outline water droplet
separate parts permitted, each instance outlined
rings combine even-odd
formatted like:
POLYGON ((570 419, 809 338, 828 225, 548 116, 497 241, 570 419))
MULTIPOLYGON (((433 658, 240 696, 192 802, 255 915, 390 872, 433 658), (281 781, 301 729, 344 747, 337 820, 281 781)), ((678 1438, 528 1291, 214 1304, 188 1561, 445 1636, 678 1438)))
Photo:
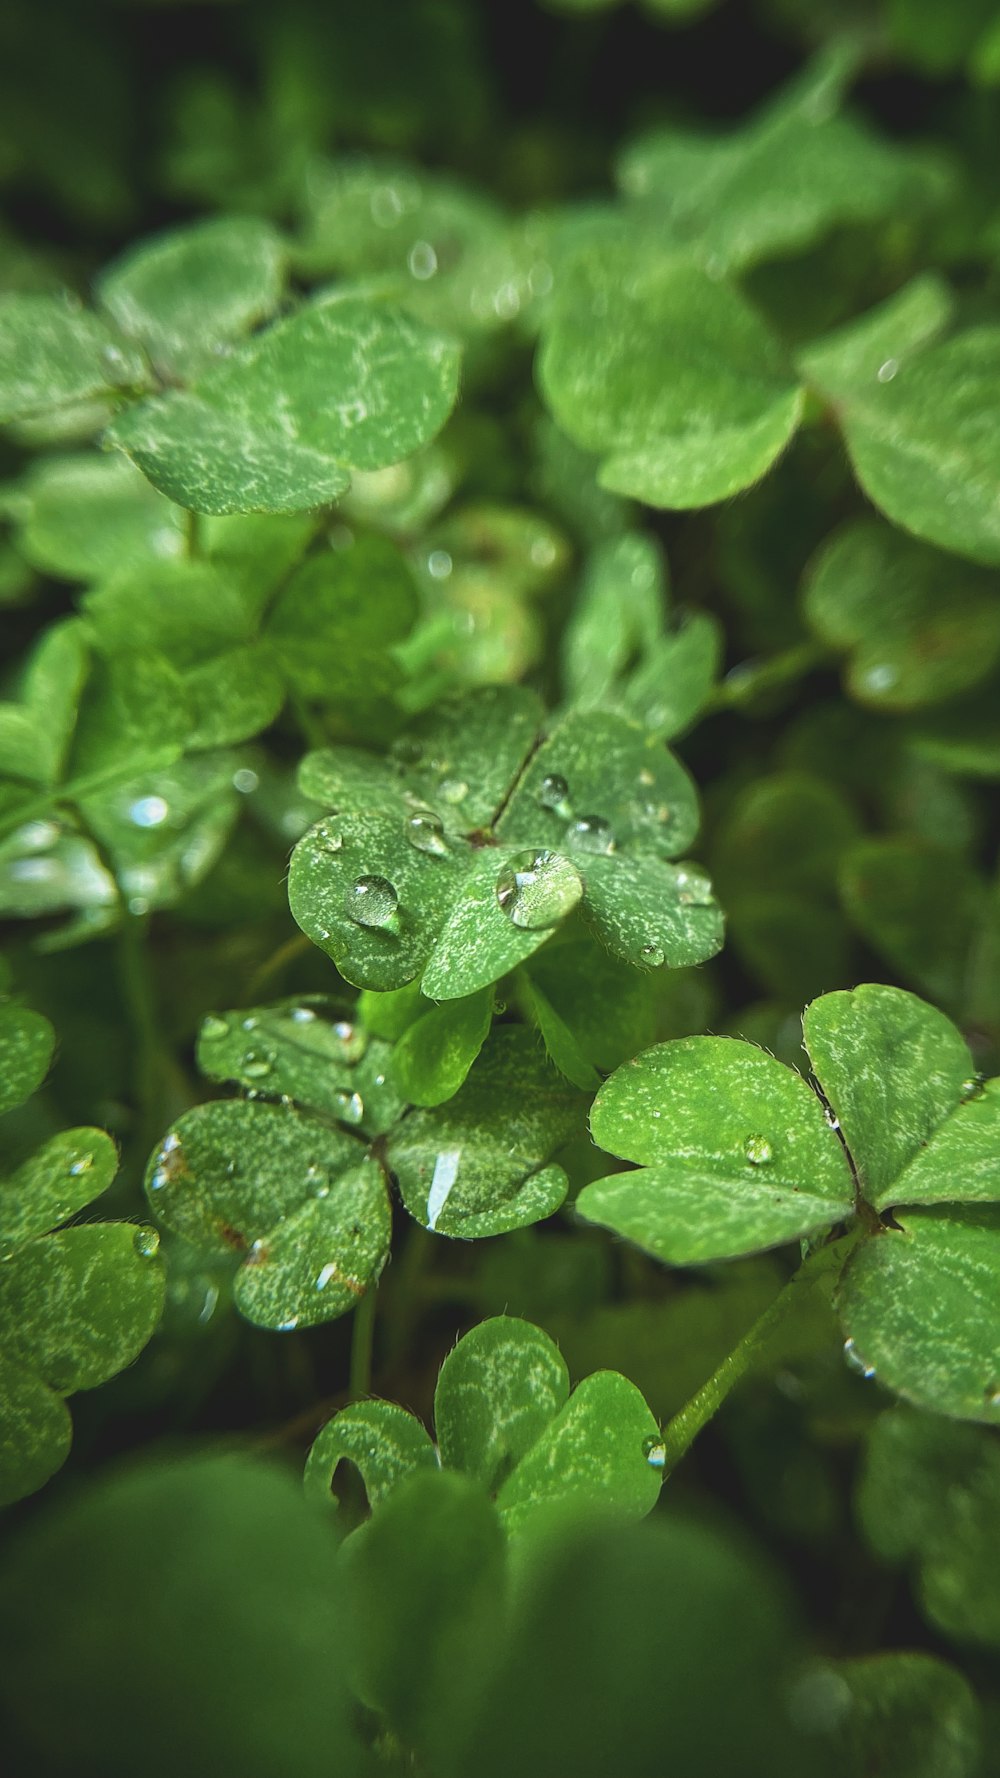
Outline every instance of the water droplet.
POLYGON ((660 968, 665 960, 665 954, 660 946, 653 944, 647 944, 641 947, 640 957, 644 966, 651 969, 660 968))
POLYGON ((508 280, 501 285, 493 297, 493 309, 498 319, 505 321, 512 320, 519 312, 521 305, 521 297, 514 282, 508 280))
POLYGON ((291 1012, 290 1016, 293 1022, 300 1025, 307 1024, 314 1022, 316 1018, 316 1014, 311 1008, 305 1007, 296 1007, 291 1012))
POLYGON ((89 1171, 92 1167, 94 1158, 89 1152, 76 1155, 68 1167, 68 1172, 71 1177, 78 1177, 89 1171))
POLYGON ((446 855, 448 849, 443 836, 443 825, 439 817, 431 810, 418 810, 407 817, 404 825, 407 839, 411 846, 422 852, 437 856, 446 855))
POLYGON ((848 1338, 844 1343, 844 1357, 849 1367, 868 1380, 872 1379, 875 1375, 875 1367, 868 1365, 864 1359, 857 1352, 853 1338, 848 1338))
POLYGON ((404 212, 404 206, 402 196, 396 188, 389 185, 377 187, 372 191, 369 202, 370 212, 377 227, 389 229, 397 225, 404 212))
POLYGON ((292 1316, 278 1325, 276 1331, 283 1332, 294 1331, 299 1325, 299 1316, 292 1316))
POLYGON ((744 1151, 747 1161, 754 1165, 765 1165, 773 1159, 773 1149, 771 1143, 764 1135, 755 1134, 748 1137, 744 1146, 744 1151))
POLYGON ((566 833, 568 843, 591 853, 608 854, 615 850, 615 840, 613 831, 609 823, 600 815, 585 815, 572 822, 566 833))
POLYGON ((336 1263, 330 1262, 323 1266, 316 1278, 315 1287, 318 1290, 323 1290, 327 1285, 338 1273, 338 1267, 336 1263))
POLYGON ((898 669, 890 663, 880 663, 868 667, 861 676, 864 684, 872 692, 883 692, 892 688, 896 683, 899 677, 898 669))
POLYGON ((242 1029, 246 1031, 251 1031, 257 1028, 259 1021, 257 1017, 252 1015, 245 1017, 242 1021, 242 1029))
POLYGON ((0 1247, 0 1263, 6 1263, 13 1259, 16 1251, 15 1246, 4 1243, 0 1247))
POLYGON ((340 853, 343 843, 342 836, 328 829, 322 828, 317 832, 317 840, 323 850, 332 853, 340 853))
POLYGON ((894 379, 899 369, 899 362, 894 358, 887 358, 880 366, 877 372, 877 380, 881 383, 887 383, 894 379))
POLYGON ((127 905, 128 911, 134 916, 138 917, 146 914, 149 910, 150 904, 147 897, 135 895, 128 898, 127 905))
POLYGON ((242 1067, 243 1074, 250 1079, 257 1080, 263 1079, 272 1072, 273 1066, 272 1061, 266 1057, 254 1052, 248 1052, 243 1060, 242 1067))
POLYGON ((439 580, 445 579, 451 574, 453 567, 453 561, 449 552, 442 549, 435 549, 430 552, 427 559, 427 569, 432 578, 439 580))
POLYGON ((135 1251, 141 1258, 148 1259, 155 1257, 159 1249, 160 1243, 160 1237, 157 1231, 149 1225, 136 1227, 133 1237, 133 1246, 135 1251))
POLYGON ((425 240, 419 240, 413 244, 408 257, 408 268, 412 276, 419 281, 426 281, 433 277, 438 269, 438 259, 433 245, 425 240))
POLYGON ((390 757, 395 765, 401 768, 418 764, 423 756, 423 748, 419 741, 410 736, 403 736, 394 741, 390 749, 390 757))
POLYGON ((840 1122, 831 1107, 827 1106, 823 1108, 825 1120, 830 1129, 836 1132, 841 1128, 840 1122))
POLYGON ((583 890, 582 880, 570 861, 558 853, 542 851, 522 854, 511 860, 498 874, 495 890, 498 904, 513 924, 526 930, 540 930, 556 924, 578 904, 583 890))
POLYGON ((661 1435, 652 1435, 643 1441, 643 1454, 648 1464, 654 1469, 664 1469, 666 1461, 666 1447, 661 1435))
POLYGON ((216 1041, 228 1036, 230 1027, 227 1020, 217 1015, 210 1014, 203 1019, 200 1030, 200 1038, 210 1041, 216 1041))
POLYGON ((985 1075, 977 1074, 963 1081, 960 1090, 960 1098, 962 1103, 967 1103, 983 1096, 985 1085, 985 1075))
POLYGON ((573 812, 569 799, 569 786, 565 778, 559 774, 551 773, 544 777, 539 788, 538 801, 543 808, 567 817, 573 812))
POLYGON ((338 1108, 337 1115, 342 1121, 352 1124, 360 1123, 364 1115, 364 1103, 360 1094, 356 1092, 350 1092, 345 1089, 336 1092, 334 1096, 338 1108))
POLYGON ((346 910, 349 917, 360 926, 376 929, 384 928, 391 924, 397 914, 398 906, 397 892, 391 882, 379 875, 365 875, 358 877, 348 892, 346 899, 346 910))
POLYGON ((702 906, 710 906, 713 900, 711 879, 706 874, 695 867, 685 866, 676 870, 674 879, 679 901, 685 905, 702 906))
POLYGON ((367 1048, 368 1037, 365 1031, 349 1021, 338 1021, 332 1029, 340 1047, 342 1060, 350 1063, 359 1060, 367 1048))
POLYGON ((130 805, 128 813, 133 824, 142 828, 149 828, 160 825, 168 815, 168 805, 164 798, 158 795, 148 795, 138 799, 130 805))
POLYGON ((232 782, 234 787, 240 794, 247 795, 257 790, 260 781, 257 773, 249 768, 240 768, 233 775, 232 782))
POLYGON ((463 780, 445 778, 440 785, 440 794, 445 801, 453 805, 460 803, 468 795, 469 787, 467 782, 463 780))

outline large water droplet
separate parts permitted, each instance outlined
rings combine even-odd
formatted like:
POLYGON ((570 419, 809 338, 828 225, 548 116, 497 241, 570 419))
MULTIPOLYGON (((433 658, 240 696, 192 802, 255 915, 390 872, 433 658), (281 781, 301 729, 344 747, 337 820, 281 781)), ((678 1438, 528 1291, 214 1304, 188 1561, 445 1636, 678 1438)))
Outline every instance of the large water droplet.
POLYGON ((439 817, 432 810, 417 810, 407 817, 405 823, 405 831, 408 842, 416 849, 422 852, 437 856, 446 855, 448 849, 444 838, 443 825, 439 817))
POLYGON ((610 823, 600 815, 585 815, 572 822, 566 833, 567 842, 575 847, 592 853, 607 854, 615 850, 615 838, 610 823))
POLYGON ((350 1092, 346 1090, 338 1090, 334 1096, 337 1107, 337 1115, 342 1121, 352 1124, 359 1124, 364 1115, 364 1103, 360 1094, 356 1092, 350 1092))
POLYGON ((346 910, 349 917, 360 926, 377 929, 387 927, 396 916, 398 907, 398 895, 392 883, 385 878, 377 875, 364 875, 357 878, 349 890, 346 899, 346 910))
POLYGON ((263 1079, 272 1072, 273 1065, 270 1059, 256 1052, 248 1052, 244 1058, 242 1065, 242 1071, 245 1076, 254 1080, 259 1080, 263 1079))
POLYGON ((217 1041, 228 1036, 230 1027, 227 1020, 217 1015, 210 1014, 203 1019, 200 1031, 200 1038, 209 1041, 217 1041))
POLYGON ((773 1149, 771 1143, 763 1134, 753 1134, 747 1138, 744 1147, 744 1151, 747 1161, 754 1165, 765 1165, 773 1159, 773 1149))
POLYGON ((661 1435, 652 1435, 643 1441, 643 1454, 648 1464, 654 1469, 664 1469, 666 1461, 666 1447, 661 1435))
POLYGON ((539 930, 556 924, 578 904, 583 890, 582 880, 571 862, 560 854, 548 850, 522 854, 510 860, 497 876, 496 893, 498 904, 513 924, 527 930, 539 930))
POLYGON ((960 1098, 963 1103, 967 1103, 983 1096, 985 1085, 985 1078, 981 1073, 968 1078, 962 1082, 960 1090, 960 1098))
POLYGON ((153 1258, 157 1254, 160 1244, 160 1237, 157 1231, 151 1226, 145 1225, 136 1228, 133 1237, 133 1247, 138 1256, 145 1259, 153 1258))
POLYGON ((693 866, 683 866, 676 870, 674 879, 680 902, 686 905, 699 906, 710 906, 713 899, 711 880, 706 873, 693 866))

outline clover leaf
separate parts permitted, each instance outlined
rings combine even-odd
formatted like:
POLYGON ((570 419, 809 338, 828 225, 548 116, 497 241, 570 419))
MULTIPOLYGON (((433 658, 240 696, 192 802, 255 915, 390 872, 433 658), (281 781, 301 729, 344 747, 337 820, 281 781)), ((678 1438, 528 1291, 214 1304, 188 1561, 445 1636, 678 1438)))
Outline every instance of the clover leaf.
POLYGON ((613 713, 572 712, 537 745, 542 712, 530 691, 494 687, 473 697, 457 698, 401 736, 390 761, 347 747, 308 756, 302 767, 301 789, 335 811, 304 835, 293 854, 289 877, 289 904, 300 927, 333 958, 344 977, 366 988, 389 991, 419 977, 424 993, 437 1001, 462 998, 480 991, 532 955, 577 906, 598 939, 618 956, 645 969, 699 962, 719 948, 722 923, 703 872, 671 862, 692 842, 697 824, 696 798, 684 768, 642 728, 613 713))
POLYGON ((0 302, 0 423, 26 419, 80 402, 109 397, 119 389, 143 389, 150 381, 144 354, 101 319, 58 297, 38 295, 7 295, 0 302))
POLYGON ((0 1372, 0 1502, 5 1504, 39 1488, 65 1461, 73 1437, 66 1396, 94 1387, 120 1372, 146 1345, 161 1315, 165 1281, 155 1230, 126 1223, 94 1223, 59 1227, 109 1188, 117 1170, 117 1152, 111 1138, 99 1129, 82 1128, 60 1132, 0 1182, 0 1342, 4 1348, 0 1372))
MULTIPOLYGON (((433 1412, 443 1468, 468 1475, 494 1495, 502 1524, 513 1535, 554 1505, 566 1503, 626 1520, 643 1518, 657 1502, 662 1461, 657 1424, 639 1390, 616 1372, 603 1371, 584 1378, 570 1394, 568 1372, 556 1345, 541 1329, 517 1317, 501 1316, 483 1322, 459 1340, 440 1368, 433 1412)), ((337 1462, 345 1457, 362 1470, 372 1508, 378 1508, 401 1485, 434 1462, 434 1448, 416 1417, 389 1403, 368 1402, 344 1410, 323 1427, 306 1460, 306 1486, 312 1497, 331 1499, 330 1488, 337 1462)))
POLYGON ((758 1250, 797 1237, 811 1239, 857 1217, 856 1240, 840 1274, 836 1298, 853 1364, 907 1398, 958 1418, 1000 1420, 1000 1322, 995 1284, 1000 1245, 1000 1087, 979 1081, 961 1035, 944 1015, 901 989, 867 985, 820 997, 803 1014, 805 1045, 830 1115, 800 1075, 740 1040, 698 1037, 658 1045, 618 1070, 597 1093, 590 1123, 596 1141, 641 1166, 586 1185, 576 1202, 580 1215, 624 1235, 670 1264, 696 1264, 758 1250))

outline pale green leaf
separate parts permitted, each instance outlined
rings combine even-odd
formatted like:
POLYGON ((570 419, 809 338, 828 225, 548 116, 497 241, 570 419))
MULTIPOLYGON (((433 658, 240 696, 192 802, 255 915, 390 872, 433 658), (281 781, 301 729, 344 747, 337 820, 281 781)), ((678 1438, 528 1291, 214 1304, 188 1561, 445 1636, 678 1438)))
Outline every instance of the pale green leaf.
POLYGON ((60 297, 36 295, 5 296, 0 304, 0 422, 12 421, 110 394, 112 390, 143 387, 148 381, 148 372, 142 352, 123 342, 118 334, 104 322, 60 297))
POLYGON ((521 1532, 537 1512, 565 1505, 623 1520, 641 1519, 654 1508, 660 1490, 660 1473, 648 1459, 648 1448, 659 1437, 658 1425, 638 1389, 618 1373, 603 1370, 584 1379, 521 1459, 501 1488, 496 1502, 505 1528, 512 1533, 521 1532))
POLYGON ((434 1400, 434 1420, 443 1464, 478 1478, 490 1491, 498 1488, 539 1438, 569 1396, 569 1376, 565 1362, 553 1341, 539 1327, 507 1315, 481 1322, 458 1342, 441 1365, 434 1400))
POLYGON ((450 1000, 423 1013, 404 1033, 393 1051, 390 1071, 393 1081, 405 1099, 416 1106, 435 1106, 453 1097, 465 1080, 488 1034, 492 1020, 494 996, 489 986, 464 999, 450 1000))
POLYGON ((126 1223, 80 1225, 32 1240, 19 1247, 0 1269, 0 1328, 6 1357, 37 1374, 62 1394, 97 1386, 126 1367, 146 1345, 160 1318, 164 1297, 163 1263, 156 1257, 156 1232, 126 1223))
POLYGON ((26 504, 18 535, 18 546, 33 565, 63 578, 87 580, 180 555, 185 547, 182 512, 161 497, 128 461, 119 456, 79 455, 44 459, 32 467, 19 488, 26 504))
POLYGON ((55 1034, 49 1021, 43 1015, 5 1000, 0 1003, 0 1114, 18 1106, 36 1090, 47 1074, 55 1046, 55 1034))
POLYGON ((85 1127, 66 1130, 52 1137, 14 1171, 0 1182, 0 1247, 5 1251, 63 1222, 107 1190, 117 1173, 118 1157, 114 1142, 103 1130, 85 1127))
POLYGON ((338 1505, 331 1488, 338 1465, 346 1460, 360 1472, 371 1508, 378 1506, 399 1484, 422 1467, 437 1468, 438 1460, 434 1445, 422 1424, 413 1414, 393 1403, 375 1400, 358 1402, 338 1413, 324 1425, 311 1446, 305 1466, 304 1482, 308 1497, 327 1505, 338 1505))
POLYGON ((364 1026, 344 1017, 336 1004, 320 995, 308 995, 267 1006, 205 1016, 199 1032, 196 1052, 199 1069, 211 1080, 236 1082, 251 1094, 258 1092, 291 1099, 375 1136, 395 1122, 405 1103, 386 1078, 392 1051, 384 1041, 371 1041, 364 1026))

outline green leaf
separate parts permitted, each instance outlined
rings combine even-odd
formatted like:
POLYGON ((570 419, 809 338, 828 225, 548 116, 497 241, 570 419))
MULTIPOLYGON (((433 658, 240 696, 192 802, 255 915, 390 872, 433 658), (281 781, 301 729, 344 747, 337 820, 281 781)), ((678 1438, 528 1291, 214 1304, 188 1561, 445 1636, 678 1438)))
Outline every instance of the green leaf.
POLYGON ((446 1001, 426 1012, 407 1028, 394 1049, 391 1065, 392 1079, 406 1100, 419 1106, 436 1106, 453 1097, 465 1080, 488 1034, 492 1022, 494 997, 491 988, 485 988, 478 993, 463 999, 446 1001))
POLYGON ((0 300, 0 363, 4 368, 0 380, 0 422, 18 420, 124 389, 144 387, 149 379, 143 353, 127 343, 107 324, 56 296, 12 295, 0 300))
POLYGON ((147 1343, 160 1318, 164 1297, 163 1265, 156 1257, 156 1232, 126 1223, 80 1225, 27 1242, 16 1250, 0 1270, 0 1324, 5 1354, 10 1361, 36 1373, 62 1394, 95 1387, 127 1366, 147 1343))
POLYGON ((506 1314, 478 1324, 457 1343, 441 1365, 434 1400, 434 1420, 443 1464, 477 1478, 493 1493, 543 1434, 569 1396, 569 1373, 557 1346, 540 1328, 506 1314))
POLYGON ((475 1481, 436 1470, 412 1476, 348 1542, 341 1557, 348 1599, 353 1607, 352 1677, 362 1701, 382 1713, 396 1736, 428 1757, 457 1740, 470 1720, 498 1654, 506 1616, 506 1545, 496 1511, 475 1481))
POLYGON ((271 226, 255 219, 232 217, 206 221, 172 230, 130 249, 101 274, 96 285, 97 298, 120 330, 145 348, 162 376, 188 373, 209 361, 233 339, 273 313, 280 302, 284 279, 284 247, 271 226))
POLYGON ((651 735, 616 714, 573 712, 530 754, 538 718, 534 699, 515 689, 495 688, 455 701, 399 739, 390 763, 348 748, 309 756, 302 767, 301 789, 337 811, 303 837, 292 856, 288 899, 295 919, 347 977, 367 988, 389 991, 420 975, 424 995, 437 1000, 461 999, 491 984, 532 954, 580 901, 599 938, 618 955, 646 969, 700 961, 721 943, 721 916, 702 873, 666 863, 689 843, 697 826, 697 798, 685 769, 651 735), (365 898, 374 879, 378 892, 373 916, 365 898))
POLYGON ((495 1028, 476 1065, 455 1097, 441 1108, 416 1111, 389 1135, 385 1154, 409 1213, 422 1225, 446 1236, 473 1239, 527 1226, 554 1213, 566 1196, 568 1181, 561 1167, 546 1164, 572 1131, 578 1115, 579 1098, 539 1055, 533 1035, 523 1027, 503 1026, 495 1028))
POLYGON ((661 636, 665 615, 666 564, 656 540, 640 532, 626 532, 599 543, 588 558, 585 574, 564 633, 562 649, 564 685, 569 702, 589 709, 603 705, 635 656, 648 654, 661 636))
POLYGON ((437 1468, 438 1459, 433 1443, 418 1418, 393 1402, 361 1401, 339 1412, 323 1426, 310 1448, 303 1476, 307 1496, 328 1506, 338 1506, 331 1488, 338 1465, 344 1460, 354 1465, 362 1477, 370 1506, 374 1509, 400 1484, 422 1467, 437 1468))
POLYGON ((55 1045, 55 1034, 49 1021, 37 1012, 7 1001, 0 1003, 0 1114, 20 1105, 39 1087, 48 1072, 55 1045))
POLYGON ((802 396, 778 346, 744 298, 685 259, 637 236, 576 259, 559 282, 547 312, 538 372, 541 391, 554 416, 578 445, 602 455, 601 485, 660 507, 692 508, 723 500, 758 480, 782 452, 799 423, 802 396))
POLYGON ((4 1357, 0 1361, 0 1506, 6 1506, 40 1489, 67 1459, 72 1441, 72 1421, 65 1400, 32 1371, 4 1357))
POLYGON ((199 1106, 179 1119, 151 1158, 146 1175, 146 1192, 160 1222, 210 1254, 243 1256, 234 1280, 234 1297, 240 1312, 257 1325, 281 1332, 322 1323, 351 1310, 378 1278, 389 1251, 390 1213, 382 1171, 351 1134, 293 1108, 245 1101, 228 1101, 199 1106))
POLYGON ((836 531, 814 562, 805 588, 804 609, 811 626, 824 641, 847 655, 844 671, 846 691, 859 701, 881 709, 904 711, 938 703, 974 685, 991 671, 1000 656, 1000 604, 990 575, 914 542, 876 521, 855 521, 836 531))
POLYGON ((667 243, 688 247, 716 276, 812 245, 839 224, 898 221, 925 209, 941 187, 919 155, 878 138, 861 120, 837 112, 839 82, 824 79, 822 67, 809 69, 739 129, 712 135, 674 128, 656 130, 629 145, 618 163, 618 178, 626 195, 654 213, 667 243))
POLYGON ((201 378, 191 393, 176 392, 138 405, 112 423, 106 438, 129 454, 158 489, 183 506, 215 514, 245 511, 293 512, 327 504, 347 489, 350 469, 374 470, 402 460, 438 433, 455 402, 459 356, 453 344, 404 316, 349 296, 326 304, 309 305, 269 328, 201 378))
POLYGON ((887 1653, 839 1661, 799 1682, 804 1686, 816 1685, 816 1698, 826 1680, 831 1700, 842 1697, 847 1709, 836 1737, 852 1769, 876 1771, 886 1778, 975 1778, 980 1769, 980 1711, 974 1692, 960 1672, 943 1661, 922 1653, 887 1653))
POLYGON ((985 910, 985 885, 966 861, 949 849, 902 836, 863 840, 842 859, 839 885, 846 912, 867 941, 904 977, 947 1005, 958 1007, 965 992, 970 948, 985 910))
POLYGON ((178 1460, 160 1454, 152 1461, 117 1469, 33 1519, 4 1570, 2 1602, 3 1702, 5 1717, 31 1771, 94 1768, 95 1760, 108 1775, 142 1770, 157 1778, 182 1770, 197 1778, 234 1764, 246 1778, 265 1778, 283 1768, 302 1778, 357 1778, 367 1763, 354 1734, 345 1668, 349 1644, 335 1539, 278 1467, 242 1456, 199 1455, 178 1460), (59 1671, 63 1709, 51 1710, 52 1672, 59 1671), (100 1635, 80 1632, 84 1622, 102 1625, 100 1635))
POLYGON ((853 1207, 852 1179, 842 1150, 827 1125, 820 1104, 800 1076, 749 1044, 726 1038, 694 1037, 659 1045, 618 1070, 598 1093, 591 1115, 591 1131, 597 1144, 644 1166, 643 1172, 620 1172, 585 1186, 575 1203, 579 1215, 614 1230, 671 1264, 700 1264, 772 1246, 835 1224, 850 1215, 853 1207))
POLYGON ((34 566, 68 579, 91 580, 182 554, 185 542, 181 510, 165 501, 125 458, 83 454, 43 459, 32 467, 17 490, 25 503, 17 540, 20 549, 34 566))
POLYGON ((537 1439, 531 1445, 498 1492, 497 1505, 504 1527, 511 1533, 521 1532, 537 1512, 567 1505, 596 1515, 601 1513, 624 1520, 643 1518, 655 1506, 660 1490, 660 1473, 647 1457, 647 1447, 659 1437, 659 1428, 639 1390, 616 1372, 601 1371, 583 1380, 537 1439))
POLYGON ((887 1231, 862 1242, 849 1259, 838 1288, 838 1306, 856 1364, 907 1400, 941 1414, 1000 1425, 1000 1318, 997 1314, 997 1263, 1000 1211, 995 1206, 966 1210, 955 1206, 894 1211, 896 1231, 887 1231))
POLYGON ((920 1148, 895 1183, 890 1201, 909 1204, 929 1204, 951 1202, 1000 1201, 1000 1080, 981 1082, 974 1075, 962 1083, 960 1103, 936 1130, 929 1144, 920 1148))
POLYGON ((118 1169, 118 1156, 114 1142, 103 1130, 77 1127, 54 1136, 0 1183, 0 1249, 5 1251, 66 1221, 109 1188, 118 1169))
POLYGON ((806 379, 835 401, 851 461, 862 487, 877 507, 897 524, 932 543, 991 566, 1000 563, 1000 528, 995 489, 1000 460, 996 445, 996 419, 1000 401, 1000 328, 981 324, 932 344, 947 317, 946 300, 931 280, 917 280, 889 302, 830 341, 808 350, 799 361, 806 379))
POLYGON ((812 1066, 849 1148, 863 1195, 878 1208, 900 1200, 896 1182, 961 1103, 964 1084, 974 1073, 972 1057, 958 1030, 940 1011, 901 989, 866 983, 852 991, 827 994, 805 1009, 802 1030, 812 1066))
POLYGON ((524 970, 521 975, 521 987, 526 999, 528 1009, 539 1030, 549 1059, 572 1084, 584 1092, 593 1092, 599 1087, 601 1078, 584 1053, 572 1030, 555 1009, 543 991, 524 970))
POLYGON ((236 1082, 251 1094, 259 1092, 293 1100, 375 1136, 395 1123, 405 1104, 386 1077, 392 1052, 384 1041, 370 1041, 365 1027, 343 1017, 335 1003, 319 995, 308 995, 268 1006, 205 1016, 199 1033, 196 1052, 199 1069, 211 1080, 236 1082))
POLYGON ((870 1431, 857 1496, 857 1515, 868 1542, 886 1562, 905 1562, 914 1570, 921 1606, 928 1620, 954 1639, 1000 1648, 1000 1450, 993 1435, 981 1428, 961 1426, 903 1407, 878 1416, 870 1431))

